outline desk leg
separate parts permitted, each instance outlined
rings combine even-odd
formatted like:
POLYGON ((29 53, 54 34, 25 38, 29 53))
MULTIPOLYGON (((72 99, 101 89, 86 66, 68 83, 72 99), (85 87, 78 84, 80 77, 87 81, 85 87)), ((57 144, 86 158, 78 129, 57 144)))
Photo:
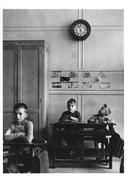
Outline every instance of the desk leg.
POLYGON ((52 168, 55 168, 55 164, 56 152, 55 139, 55 137, 53 137, 53 144, 52 148, 53 152, 53 154, 52 158, 53 156, 52 161, 52 168))
POLYGON ((112 150, 111 139, 109 139, 109 169, 112 169, 112 150))
POLYGON ((31 159, 31 173, 35 173, 34 168, 34 160, 35 152, 33 147, 30 147, 30 151, 31 159))
POLYGON ((81 139, 81 160, 85 159, 84 158, 84 135, 81 139))

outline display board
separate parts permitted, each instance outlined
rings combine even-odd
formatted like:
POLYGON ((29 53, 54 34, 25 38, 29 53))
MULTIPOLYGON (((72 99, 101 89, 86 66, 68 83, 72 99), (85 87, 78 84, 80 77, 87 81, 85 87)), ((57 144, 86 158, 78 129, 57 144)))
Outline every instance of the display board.
POLYGON ((119 72, 103 71, 88 71, 82 70, 66 71, 62 71, 58 70, 60 71, 49 71, 49 78, 50 82, 49 89, 52 90, 72 90, 70 89, 79 90, 119 90, 123 90, 123 72, 119 72), (121 80, 118 79, 119 76, 121 80), (119 80, 119 84, 118 82, 119 80))

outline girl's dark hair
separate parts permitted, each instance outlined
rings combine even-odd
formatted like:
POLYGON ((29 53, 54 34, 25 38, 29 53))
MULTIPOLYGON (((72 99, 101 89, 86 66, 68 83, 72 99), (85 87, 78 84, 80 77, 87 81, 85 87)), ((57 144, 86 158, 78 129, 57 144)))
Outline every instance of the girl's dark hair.
POLYGON ((14 111, 20 109, 18 108, 23 108, 27 111, 28 108, 26 104, 23 103, 19 103, 15 105, 13 109, 14 111))
POLYGON ((105 116, 107 116, 112 113, 111 112, 110 108, 107 107, 107 104, 104 104, 103 107, 105 108, 106 112, 105 111, 105 116))

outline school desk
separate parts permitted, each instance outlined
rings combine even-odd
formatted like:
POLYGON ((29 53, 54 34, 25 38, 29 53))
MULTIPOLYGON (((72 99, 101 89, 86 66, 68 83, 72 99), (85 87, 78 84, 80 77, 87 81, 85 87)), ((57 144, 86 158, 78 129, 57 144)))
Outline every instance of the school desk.
POLYGON ((112 169, 112 162, 111 141, 110 139, 113 134, 114 134, 113 125, 116 125, 112 123, 95 123, 97 124, 79 123, 75 124, 69 123, 61 123, 63 124, 57 123, 53 123, 55 124, 50 124, 52 127, 52 147, 53 151, 52 152, 53 156, 52 157, 52 167, 55 168, 55 162, 60 161, 66 162, 67 161, 77 161, 81 162, 85 161, 86 162, 84 155, 84 141, 89 140, 94 140, 94 137, 97 136, 101 136, 108 137, 109 153, 108 159, 100 160, 101 161, 91 160, 87 160, 89 162, 104 162, 109 164, 109 169, 112 169), (59 136, 60 137, 64 137, 62 136, 67 136, 71 137, 76 136, 81 137, 81 157, 78 159, 64 159, 56 158, 56 142, 59 136), (98 130, 98 128, 103 127, 104 127, 107 126, 108 128, 108 130, 98 130), (73 125, 75 125, 78 127, 75 127, 80 129, 74 130, 71 129, 73 125), (95 129, 96 129, 97 127, 97 130, 92 130, 95 129))

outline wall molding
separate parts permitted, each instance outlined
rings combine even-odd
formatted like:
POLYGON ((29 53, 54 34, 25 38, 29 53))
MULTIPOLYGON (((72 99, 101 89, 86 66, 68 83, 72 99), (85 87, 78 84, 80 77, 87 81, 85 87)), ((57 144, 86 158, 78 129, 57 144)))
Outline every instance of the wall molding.
POLYGON ((68 90, 57 90, 59 91, 53 90, 49 90, 49 95, 115 95, 124 96, 124 91, 122 90, 118 91, 120 90, 101 90, 103 91, 95 90, 96 91, 92 90, 75 90, 71 89, 73 90, 68 91, 70 90, 66 91, 68 90))
MULTIPOLYGON (((70 26, 4 26, 3 28, 3 32, 38 32, 42 31, 40 32, 45 31, 70 31, 70 26)), ((124 31, 124 27, 122 26, 117 26, 110 25, 104 26, 106 25, 102 26, 98 26, 94 25, 96 26, 91 25, 91 31, 124 31)))

